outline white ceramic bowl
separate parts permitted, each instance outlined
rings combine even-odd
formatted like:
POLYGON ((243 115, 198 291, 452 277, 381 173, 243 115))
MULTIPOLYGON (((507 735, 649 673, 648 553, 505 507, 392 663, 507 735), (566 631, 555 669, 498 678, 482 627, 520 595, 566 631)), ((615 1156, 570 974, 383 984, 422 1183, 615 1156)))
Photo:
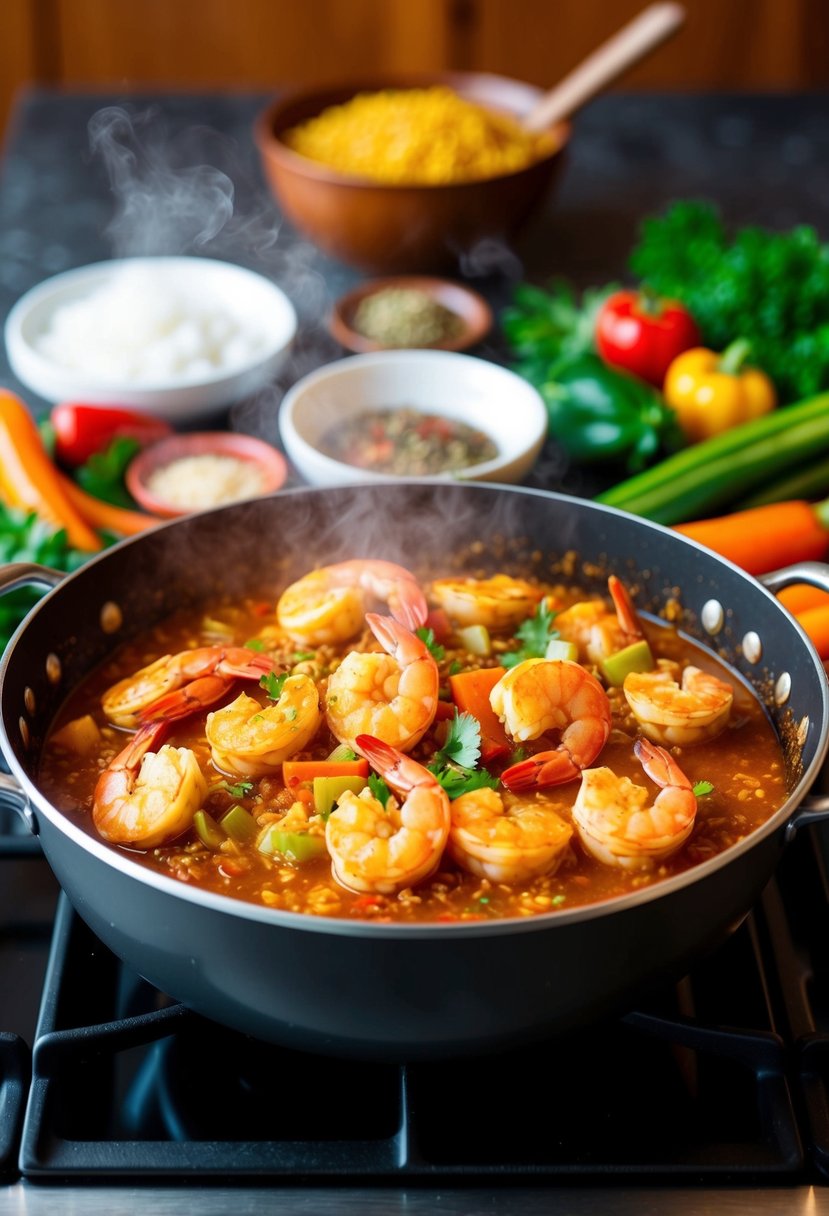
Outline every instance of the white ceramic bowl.
POLYGON ((322 435, 337 422, 377 408, 410 407, 467 423, 487 433, 499 450, 496 458, 442 477, 510 483, 519 481, 528 473, 539 453, 547 431, 547 412, 538 391, 518 376, 493 362, 454 352, 397 350, 353 356, 320 368, 297 382, 283 399, 279 417, 280 434, 287 453, 301 475, 312 484, 326 485, 388 480, 388 476, 376 474, 333 459, 318 449, 322 435))
POLYGON ((127 406, 176 422, 207 416, 252 393, 271 381, 286 357, 296 330, 296 312, 285 294, 269 280, 245 268, 211 259, 190 257, 149 257, 120 259, 90 265, 55 276, 27 292, 12 308, 5 326, 6 348, 13 372, 29 389, 51 402, 78 400, 93 404, 127 406), (41 348, 58 324, 79 328, 81 365, 62 336, 54 353, 41 348), (167 307, 164 323, 175 322, 175 347, 160 348, 162 319, 154 310, 167 307), (211 336, 212 353, 221 352, 219 360, 196 359, 206 346, 210 324, 227 330, 224 341, 211 336), (101 326, 89 325, 99 309, 101 326))

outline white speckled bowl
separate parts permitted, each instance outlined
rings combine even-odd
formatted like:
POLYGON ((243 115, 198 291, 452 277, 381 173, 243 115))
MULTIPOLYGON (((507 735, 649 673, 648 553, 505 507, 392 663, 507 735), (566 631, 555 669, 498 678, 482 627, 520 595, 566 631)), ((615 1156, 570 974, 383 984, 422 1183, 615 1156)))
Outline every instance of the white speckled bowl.
MULTIPOLYGON (((311 484, 328 485, 389 480, 389 476, 376 474, 333 459, 319 449, 320 438, 339 420, 384 407, 410 407, 467 423, 489 434, 499 449, 497 458, 443 476, 446 480, 456 479, 515 483, 528 474, 542 447, 547 430, 547 412, 539 393, 521 377, 497 364, 467 355, 443 351, 410 351, 398 350, 353 356, 325 366, 302 378, 286 395, 280 408, 279 427, 285 450, 301 475, 311 484)), ((394 480, 418 480, 400 477, 394 480)))
POLYGON ((189 257, 125 258, 91 265, 57 275, 27 292, 13 307, 5 325, 5 340, 11 368, 24 385, 50 402, 78 399, 91 404, 127 406, 179 423, 209 415, 258 390, 272 380, 285 359, 296 330, 296 312, 285 294, 266 278, 240 266, 211 259, 189 257), (157 380, 120 379, 110 374, 100 376, 66 366, 38 349, 37 341, 47 330, 56 309, 89 296, 107 284, 124 268, 138 267, 204 302, 214 300, 242 326, 248 318, 263 332, 256 354, 248 352, 231 364, 200 372, 171 374, 157 380))

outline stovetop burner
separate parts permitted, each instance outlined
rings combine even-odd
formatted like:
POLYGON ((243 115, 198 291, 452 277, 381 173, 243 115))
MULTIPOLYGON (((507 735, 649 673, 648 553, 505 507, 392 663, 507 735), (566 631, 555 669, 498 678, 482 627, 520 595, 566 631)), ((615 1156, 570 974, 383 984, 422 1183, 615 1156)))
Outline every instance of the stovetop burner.
MULTIPOLYGON (((120 963, 60 898, 33 1055, 33 1080, 22 1134, 21 1169, 27 1180, 82 1179, 217 1178, 370 1182, 643 1180, 694 1183, 800 1182, 829 1172, 829 895, 819 838, 805 833, 794 843, 757 909, 725 945, 676 986, 620 1020, 497 1056, 399 1066, 328 1059, 265 1044, 214 1024, 170 1001, 120 963)), ((23 1044, 16 1040, 18 1084, 23 1044)), ((3 1074, 15 1071, 0 1053, 3 1074)))

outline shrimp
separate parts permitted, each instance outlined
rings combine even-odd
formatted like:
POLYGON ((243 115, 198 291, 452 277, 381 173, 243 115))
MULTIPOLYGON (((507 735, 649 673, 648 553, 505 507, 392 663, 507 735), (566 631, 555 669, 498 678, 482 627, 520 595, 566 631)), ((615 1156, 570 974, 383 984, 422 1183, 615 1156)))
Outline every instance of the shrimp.
POLYGON ((326 718, 331 731, 342 742, 353 746, 356 736, 369 733, 402 752, 408 751, 420 740, 434 720, 438 702, 439 676, 437 664, 425 644, 392 618, 367 613, 365 620, 386 652, 350 652, 329 678, 326 697, 326 718))
POLYGON ((164 656, 115 684, 103 695, 102 706, 107 719, 115 725, 133 729, 146 722, 180 718, 213 704, 222 697, 236 679, 260 680, 263 674, 281 672, 282 668, 266 655, 255 653, 245 648, 215 646, 196 648, 164 656))
POLYGON ((380 560, 354 559, 314 570, 289 586, 282 594, 277 605, 277 618, 280 626, 295 640, 310 645, 335 644, 349 640, 362 630, 367 594, 387 603, 394 617, 409 629, 414 630, 423 625, 428 615, 428 607, 422 590, 412 574, 398 564, 380 560))
POLYGON ((652 805, 646 805, 649 792, 626 777, 619 777, 606 767, 585 770, 572 814, 580 840, 589 853, 604 864, 629 869, 647 870, 679 849, 693 831, 697 802, 692 785, 668 751, 639 738, 634 745, 634 751, 645 772, 661 789, 652 805))
POLYGON ((554 873, 563 858, 573 830, 551 807, 535 801, 525 805, 510 804, 501 793, 486 787, 462 795, 451 803, 451 822, 448 845, 448 853, 462 868, 496 883, 523 883, 541 875, 554 873))
POLYGON ((424 767, 379 739, 361 733, 355 741, 356 747, 394 791, 403 798, 402 803, 392 794, 383 806, 367 787, 358 794, 348 791, 342 794, 326 825, 326 843, 332 859, 332 874, 342 885, 353 891, 392 895, 429 877, 438 867, 448 838, 450 822, 450 806, 448 796, 433 775, 424 767))
POLYGON ((544 593, 540 588, 528 582, 502 574, 497 574, 487 579, 464 578, 435 580, 431 585, 431 595, 454 622, 461 626, 482 625, 495 632, 507 632, 531 616, 544 593))
POLYGON ((150 849, 174 839, 189 828, 207 793, 207 784, 194 753, 189 748, 178 748, 164 744, 157 752, 152 750, 161 740, 168 728, 167 720, 144 725, 99 776, 93 796, 92 817, 98 833, 105 839, 114 843, 150 849))
POLYGON ((564 783, 574 779, 596 758, 607 740, 611 729, 611 708, 607 694, 597 679, 578 663, 565 660, 528 659, 511 668, 490 692, 490 704, 512 737, 518 742, 537 739, 549 730, 561 731, 560 741, 556 749, 542 751, 507 768, 500 779, 511 791, 564 783))
POLYGON ((623 583, 615 575, 608 578, 608 587, 616 612, 609 610, 604 600, 598 599, 580 602, 557 614, 555 620, 555 627, 562 639, 574 643, 585 660, 595 664, 644 637, 642 629, 628 592, 623 583))
POLYGON ((683 746, 707 741, 720 732, 728 721, 733 701, 733 689, 730 684, 694 666, 688 666, 683 670, 681 686, 667 671, 627 674, 623 687, 624 695, 643 733, 653 741, 661 744, 683 746))
POLYGON ((236 775, 258 777, 275 772, 288 757, 310 742, 321 721, 319 695, 314 681, 307 675, 298 674, 287 677, 277 700, 264 707, 243 692, 230 704, 206 716, 205 735, 210 746, 213 763, 222 771, 236 775))

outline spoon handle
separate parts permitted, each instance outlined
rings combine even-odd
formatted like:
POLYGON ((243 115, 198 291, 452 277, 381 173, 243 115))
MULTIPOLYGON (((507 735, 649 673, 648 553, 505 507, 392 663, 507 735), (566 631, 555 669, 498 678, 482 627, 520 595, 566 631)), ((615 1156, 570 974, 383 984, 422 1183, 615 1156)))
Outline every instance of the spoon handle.
POLYGON ((651 5, 588 56, 554 88, 547 92, 522 120, 522 125, 528 130, 539 131, 569 116, 630 67, 669 37, 683 24, 685 13, 682 5, 671 0, 665 0, 651 5))

